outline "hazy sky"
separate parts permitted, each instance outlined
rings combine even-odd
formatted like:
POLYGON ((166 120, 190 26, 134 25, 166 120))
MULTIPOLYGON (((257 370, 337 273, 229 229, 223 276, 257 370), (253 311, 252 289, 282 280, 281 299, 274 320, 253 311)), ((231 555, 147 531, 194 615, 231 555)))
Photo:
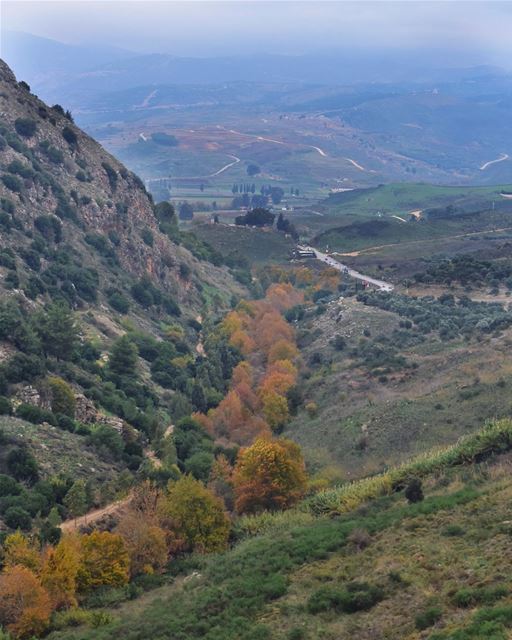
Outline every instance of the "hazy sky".
POLYGON ((63 0, 51 2, 47 1, 0 0, 2 29, 23 31, 71 43, 106 43, 141 52, 164 52, 179 55, 209 56, 242 53, 301 53, 351 47, 370 49, 450 48, 470 51, 477 60, 512 66, 512 2, 429 1, 379 2, 243 1, 218 2, 214 0, 170 2, 112 0, 108 2, 63 0))

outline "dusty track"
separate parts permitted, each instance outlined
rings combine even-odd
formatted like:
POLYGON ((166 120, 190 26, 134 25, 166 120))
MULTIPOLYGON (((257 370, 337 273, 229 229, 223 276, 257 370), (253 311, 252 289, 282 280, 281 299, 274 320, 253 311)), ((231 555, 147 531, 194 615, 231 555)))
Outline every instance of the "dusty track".
POLYGON ((121 510, 128 505, 132 498, 131 492, 126 498, 111 503, 101 508, 91 511, 83 516, 77 518, 64 521, 59 525, 62 531, 66 533, 71 533, 79 530, 83 526, 94 524, 94 523, 108 515, 114 514, 121 510))

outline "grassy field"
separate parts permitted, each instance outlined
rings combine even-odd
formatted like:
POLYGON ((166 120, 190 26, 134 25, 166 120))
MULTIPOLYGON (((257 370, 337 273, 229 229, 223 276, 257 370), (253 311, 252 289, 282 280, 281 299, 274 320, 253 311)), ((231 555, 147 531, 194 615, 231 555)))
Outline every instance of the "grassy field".
POLYGON ((266 230, 251 228, 231 226, 224 224, 211 224, 207 223, 193 225, 192 229, 197 236, 207 242, 224 255, 235 252, 246 258, 252 263, 280 263, 288 261, 290 252, 297 244, 290 238, 281 233, 274 230, 266 230))
POLYGON ((333 194, 324 202, 327 208, 339 213, 345 213, 374 214, 378 212, 401 215, 406 214, 413 210, 431 208, 452 204, 458 206, 475 208, 490 208, 493 201, 499 202, 503 200, 499 193, 511 191, 512 186, 508 184, 489 186, 449 186, 421 183, 390 183, 373 188, 356 190, 333 194))
POLYGON ((500 335, 466 340, 459 338, 443 341, 434 332, 415 344, 417 335, 405 332, 394 339, 392 333, 399 330, 401 317, 396 314, 363 305, 351 297, 329 305, 324 314, 304 320, 300 326, 302 354, 306 367, 302 382, 304 404, 313 403, 319 408, 311 414, 303 408, 287 427, 285 434, 300 443, 313 473, 326 468, 336 469, 336 474, 347 479, 374 473, 438 444, 454 442, 461 436, 477 428, 486 418, 510 415, 512 408, 510 393, 512 386, 512 367, 507 354, 512 335, 509 329, 500 335), (389 336, 398 346, 382 359, 378 366, 368 364, 362 356, 352 354, 362 344, 373 350, 379 345, 379 336, 389 336), (337 351, 330 342, 336 334, 344 337, 346 344, 344 351, 337 351), (404 356, 406 364, 393 365, 395 355, 404 356))

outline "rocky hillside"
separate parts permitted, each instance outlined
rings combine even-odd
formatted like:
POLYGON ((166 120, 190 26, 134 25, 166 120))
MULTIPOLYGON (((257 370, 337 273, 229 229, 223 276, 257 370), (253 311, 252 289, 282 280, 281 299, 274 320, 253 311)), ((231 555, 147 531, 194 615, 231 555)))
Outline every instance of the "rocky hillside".
POLYGON ((225 392, 236 353, 225 342, 208 338, 215 320, 230 308, 233 299, 247 292, 240 280, 248 281, 247 272, 229 270, 220 254, 191 234, 180 232, 173 208, 167 203, 154 204, 140 179, 74 125, 71 114, 58 105, 48 106, 31 93, 27 83, 18 82, 7 65, 0 60, 0 443, 0 527, 30 529, 36 516, 40 525, 54 507, 64 519, 71 513, 63 497, 77 479, 88 479, 86 510, 111 499, 120 490, 126 490, 136 474, 169 476, 180 462, 170 438, 171 424, 195 410, 203 411, 216 404, 225 392))
MULTIPOLYGON (((36 262, 37 258, 31 254, 34 235, 39 233, 48 245, 57 242, 72 245, 74 256, 82 267, 97 266, 98 258, 106 258, 112 266, 101 285, 112 287, 114 277, 128 274, 133 278, 150 277, 153 283, 175 297, 181 303, 198 310, 203 301, 200 291, 205 284, 224 287, 234 286, 224 274, 195 260, 188 251, 179 247, 160 231, 153 204, 140 179, 128 170, 94 141, 73 124, 71 115, 57 105, 51 108, 32 95, 27 85, 18 82, 7 65, 0 60, 0 154, 2 174, 0 180, 2 248, 22 247, 27 255, 24 261, 29 267, 28 272, 22 263, 19 267, 30 280, 31 261, 36 262), (184 276, 190 271, 181 265, 194 269, 191 281, 184 276)), ((43 270, 49 260, 48 256, 40 255, 43 270)), ((22 289, 26 289, 26 281, 21 276, 22 289)))

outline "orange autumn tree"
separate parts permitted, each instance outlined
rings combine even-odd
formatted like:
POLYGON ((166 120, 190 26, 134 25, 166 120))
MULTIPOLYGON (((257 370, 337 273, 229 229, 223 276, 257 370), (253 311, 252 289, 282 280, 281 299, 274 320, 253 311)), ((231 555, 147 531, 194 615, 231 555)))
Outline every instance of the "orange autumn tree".
POLYGON ((0 625, 15 637, 22 640, 34 636, 40 636, 47 628, 52 609, 49 595, 43 587, 35 574, 28 568, 20 565, 8 566, 0 576, 0 625))
POLYGON ((152 574, 161 570, 165 567, 168 557, 168 550, 165 530, 160 527, 156 521, 147 516, 143 511, 129 510, 123 514, 118 523, 115 530, 124 540, 130 560, 130 573, 132 577, 142 574, 152 574))
POLYGON ((234 473, 235 499, 236 510, 240 513, 255 513, 265 510, 276 510, 288 507, 298 501, 305 493, 307 479, 303 457, 299 446, 291 441, 284 439, 258 439, 249 447, 242 449, 239 453, 234 473))

